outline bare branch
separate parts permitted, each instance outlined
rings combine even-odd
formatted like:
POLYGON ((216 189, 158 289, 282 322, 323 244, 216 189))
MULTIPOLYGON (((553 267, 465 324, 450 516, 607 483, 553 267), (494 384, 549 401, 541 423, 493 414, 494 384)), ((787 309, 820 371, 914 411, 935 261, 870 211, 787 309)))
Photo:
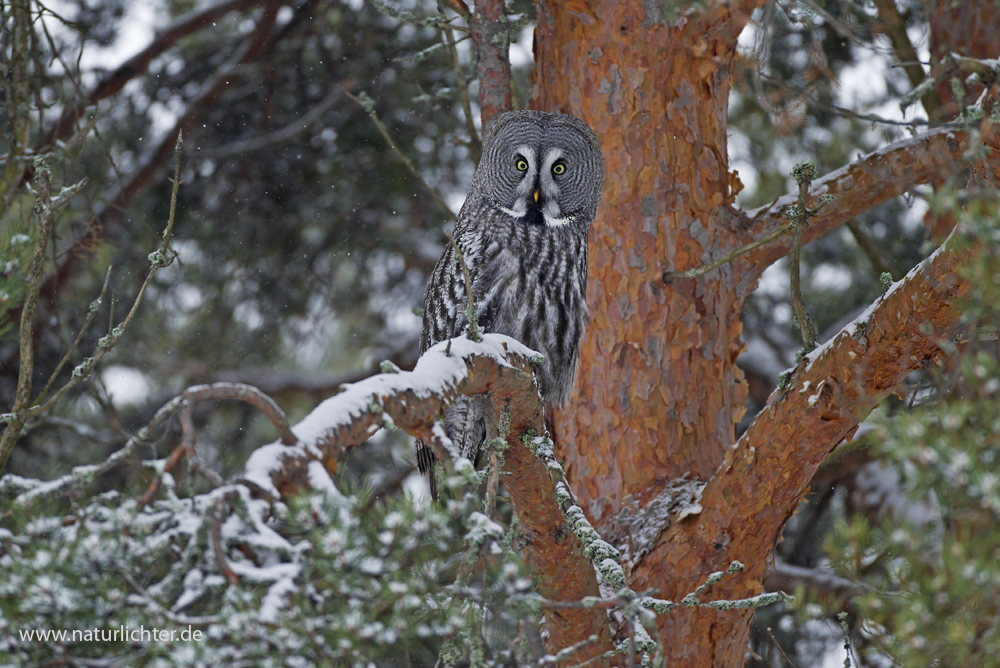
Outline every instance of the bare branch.
POLYGON ((875 242, 857 220, 848 220, 846 225, 857 244, 871 264, 877 277, 887 272, 896 281, 899 277, 897 270, 890 264, 892 260, 888 260, 883 250, 879 248, 875 242))
POLYGON ((679 278, 696 278, 721 267, 744 255, 764 246, 794 229, 790 223, 773 231, 761 238, 744 246, 738 248, 711 262, 687 270, 674 272, 664 272, 662 280, 667 283, 679 278))
POLYGON ((136 315, 148 288, 159 269, 170 265, 176 256, 169 246, 176 216, 176 203, 180 182, 180 161, 183 142, 182 135, 178 133, 174 147, 175 153, 174 175, 169 216, 160 247, 149 256, 151 267, 133 302, 125 319, 98 342, 97 350, 93 357, 87 358, 73 370, 73 375, 55 394, 42 404, 33 406, 24 413, 28 417, 34 417, 47 411, 66 395, 74 387, 92 374, 97 365, 106 354, 111 351, 122 337, 136 315))
MULTIPOLYGON (((874 0, 878 13, 879 20, 882 25, 882 32, 889 37, 898 60, 902 63, 910 83, 914 88, 921 84, 927 75, 919 61, 919 56, 908 35, 905 23, 898 11, 895 0, 874 0)), ((920 98, 925 111, 932 122, 937 120, 940 107, 940 102, 935 91, 931 88, 920 98)))
POLYGON ((793 226, 793 235, 790 256, 790 290, 795 322, 800 332, 804 350, 808 352, 816 347, 815 329, 803 301, 800 283, 800 260, 802 236, 810 217, 816 215, 808 209, 808 189, 816 174, 816 166, 812 161, 798 164, 792 171, 798 187, 798 197, 795 205, 786 210, 785 216, 793 226))
POLYGON ((272 423, 279 434, 281 443, 285 445, 294 445, 298 440, 291 430, 286 416, 280 407, 268 396, 255 387, 234 383, 214 383, 216 384, 190 387, 181 395, 185 402, 192 404, 203 401, 215 399, 235 399, 248 403, 262 412, 272 423))
POLYGON ((775 567, 769 570, 764 581, 765 588, 769 591, 785 591, 794 592, 801 589, 809 595, 835 603, 840 608, 846 607, 852 597, 865 591, 865 587, 850 580, 838 576, 833 573, 778 562, 775 567))
POLYGON ((99 310, 107 290, 113 266, 112 264, 108 269, 100 294, 90 305, 88 309, 88 313, 82 326, 76 338, 51 375, 44 387, 32 403, 37 404, 47 393, 51 388, 58 375, 73 354, 78 348, 83 336, 96 316, 99 310))
MULTIPOLYGON (((694 508, 697 522, 675 517, 657 538, 656 545, 634 567, 630 584, 635 589, 661 586, 664 563, 677 575, 680 583, 691 581, 684 574, 698 572, 706 555, 714 555, 725 545, 725 558, 741 560, 748 568, 738 585, 762 592, 766 563, 758 555, 770 553, 784 526, 807 491, 812 476, 838 443, 854 432, 860 422, 914 370, 944 355, 939 343, 960 331, 959 314, 953 305, 969 288, 957 269, 971 251, 958 251, 949 242, 910 272, 854 322, 803 359, 782 390, 773 392, 770 402, 736 444, 725 450, 723 462, 707 483, 694 508)), ((750 615, 733 613, 720 627, 720 633, 748 627, 750 615)), ((700 613, 694 613, 698 623, 710 621, 700 613)), ((667 645, 679 638, 666 636, 667 645)))
POLYGON ((221 532, 221 526, 226 517, 227 503, 226 495, 222 494, 217 500, 213 509, 211 531, 212 547, 216 562, 221 573, 223 574, 230 585, 238 583, 238 577, 229 564, 226 557, 224 544, 221 532))
MULTIPOLYGON (((478 165, 482 151, 482 144, 475 126, 466 77, 461 64, 456 46, 456 41, 452 32, 452 27, 448 25, 441 25, 444 40, 448 49, 455 75, 459 98, 462 104, 464 117, 466 124, 466 129, 469 135, 469 149, 472 154, 474 164, 478 165)), ((466 10, 464 16, 468 16, 468 10, 462 0, 453 0, 452 5, 459 5, 466 10)))
POLYGON ((481 334, 478 322, 478 318, 473 293, 471 278, 461 250, 450 231, 446 231, 447 236, 454 252, 454 259, 461 267, 463 274, 468 304, 465 315, 469 326, 468 337, 474 341, 481 341, 481 334))
MULTIPOLYGON (((814 198, 827 193, 837 198, 814 217, 803 233, 803 243, 808 243, 862 213, 917 186, 954 175, 971 165, 969 134, 963 130, 940 128, 915 137, 902 140, 872 153, 813 182, 808 195, 814 198)), ((795 203, 798 194, 784 196, 765 206, 745 214, 745 226, 754 236, 745 243, 771 235, 786 225, 784 210, 795 203)), ((738 263, 746 263, 757 276, 790 251, 790 239, 780 236, 774 242, 746 255, 738 263)), ((748 281, 748 291, 753 289, 756 281, 748 281)), ((998 157, 991 156, 990 162, 999 161, 998 157)))
POLYGON ((42 284, 46 250, 53 226, 54 210, 80 190, 86 180, 65 189, 54 198, 51 192, 51 172, 47 163, 41 158, 35 161, 35 174, 38 187, 34 212, 37 222, 37 233, 28 272, 28 289, 20 316, 19 331, 19 364, 17 388, 12 411, 14 417, 8 424, 0 438, 0 472, 4 468, 20 434, 21 429, 31 415, 25 410, 30 404, 34 366, 34 334, 37 306, 42 284))
POLYGON ((161 482, 163 473, 167 473, 172 469, 185 453, 187 449, 187 445, 182 443, 174 449, 164 463, 162 472, 158 472, 150 483, 146 491, 141 498, 138 505, 139 510, 151 503, 157 492, 161 482))

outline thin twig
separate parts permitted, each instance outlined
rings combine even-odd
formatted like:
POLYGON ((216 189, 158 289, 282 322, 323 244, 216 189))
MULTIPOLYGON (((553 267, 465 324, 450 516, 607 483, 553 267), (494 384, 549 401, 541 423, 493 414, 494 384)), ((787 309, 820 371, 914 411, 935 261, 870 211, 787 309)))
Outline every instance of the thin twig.
POLYGON ((113 266, 108 267, 105 280, 99 295, 90 305, 88 309, 88 314, 76 338, 49 378, 45 386, 31 403, 36 406, 40 400, 44 397, 51 388, 59 373, 70 358, 77 349, 86 331, 96 316, 107 290, 113 266))
MULTIPOLYGON (((923 66, 919 64, 919 57, 906 29, 905 22, 900 15, 895 0, 874 0, 883 32, 890 40, 897 59, 903 63, 908 63, 903 67, 911 84, 914 88, 922 83, 926 76, 923 66)), ((936 92, 933 88, 921 96, 921 102, 929 119, 936 121, 940 107, 940 101, 936 92)))
POLYGON ((800 331, 804 352, 809 352, 817 346, 816 335, 810 318, 803 302, 800 283, 800 260, 803 232, 811 213, 808 208, 808 189, 816 174, 816 165, 810 161, 798 164, 793 170, 793 176, 797 183, 799 190, 797 203, 786 210, 786 217, 793 227, 793 236, 790 255, 790 290, 795 322, 800 331))
POLYGON ((662 279, 664 283, 668 283, 675 279, 682 278, 696 278, 728 263, 739 257, 765 245, 779 238, 792 230, 792 225, 790 224, 779 228, 759 239, 745 246, 736 249, 714 261, 688 270, 676 272, 664 272, 662 279))
POLYGON ((360 106, 370 117, 378 130, 391 149, 409 170, 422 184, 444 211, 454 218, 454 214, 448 206, 440 193, 428 183, 406 155, 402 153, 375 111, 374 101, 366 94, 362 92, 355 96, 343 86, 339 86, 345 95, 360 106))
MULTIPOLYGON (((193 420, 193 407, 198 402, 215 399, 235 399, 243 401, 257 408, 269 418, 279 433, 283 444, 292 446, 298 442, 283 411, 269 396, 252 386, 235 383, 218 383, 211 385, 193 386, 184 391, 180 396, 180 408, 179 419, 181 427, 182 441, 167 460, 163 472, 167 472, 175 465, 182 455, 186 455, 193 470, 197 469, 216 488, 225 483, 222 477, 208 466, 206 462, 197 457, 196 448, 196 431, 193 420)), ((161 475, 158 473, 140 502, 140 508, 150 503, 158 488, 161 475)))
POLYGON ((855 218, 847 221, 846 225, 860 248, 874 268, 877 278, 884 273, 889 273, 895 281, 900 277, 891 265, 885 258, 883 251, 879 248, 871 237, 855 218))
POLYGON ((139 510, 150 504, 157 492, 162 478, 162 474, 170 471, 186 452, 186 448, 183 443, 177 446, 167 459, 164 465, 162 472, 158 472, 151 482, 143 496, 140 500, 138 506, 139 510))
POLYGON ((227 483, 220 474, 210 467, 206 461, 196 455, 189 455, 188 458, 190 469, 193 473, 197 473, 203 476, 214 489, 222 486, 227 483))
POLYGON ((3 470, 20 434, 21 429, 28 419, 35 416, 26 410, 30 404, 34 363, 34 330, 38 300, 42 284, 46 249, 53 225, 54 210, 66 202, 82 188, 86 180, 67 188, 53 199, 51 191, 51 171, 44 159, 36 159, 35 164, 35 174, 38 191, 35 195, 36 200, 35 211, 38 229, 28 274, 28 288, 21 314, 19 333, 19 366, 17 388, 12 410, 13 418, 6 427, 0 440, 0 471, 3 470))
POLYGON ((147 290, 158 270, 171 264, 176 255, 169 247, 176 215, 177 196, 180 184, 180 160, 183 141, 182 134, 178 133, 175 149, 175 165, 169 217, 163 235, 163 240, 158 250, 150 254, 151 267, 124 321, 117 326, 98 342, 98 347, 94 356, 86 359, 74 369, 72 377, 49 399, 43 404, 34 406, 26 411, 28 417, 33 417, 47 411, 81 381, 90 376, 101 359, 114 348, 125 332, 137 313, 147 290))
MULTIPOLYGON (((45 161, 37 160, 35 171, 37 187, 35 211, 38 230, 28 274, 28 289, 21 316, 19 336, 20 354, 19 372, 14 409, 15 413, 29 402, 32 382, 34 354, 33 343, 33 331, 44 266, 44 257, 52 227, 53 211, 51 192, 51 172, 45 161)), ((0 467, 4 463, 6 458, 0 455, 0 467)), ((0 454, 4 448, 0 446, 0 454)))
POLYGON ((469 324, 468 338, 477 342, 482 340, 481 334, 478 323, 478 315, 474 299, 472 285, 470 275, 461 250, 454 238, 451 232, 446 230, 446 234, 454 251, 455 257, 455 261, 459 263, 463 273, 468 303, 466 311, 466 318, 469 324))
MULTIPOLYGON (((478 166, 482 151, 482 144, 475 125, 468 88, 468 84, 459 57, 451 25, 441 25, 443 36, 447 45, 453 68, 455 72, 459 98, 462 105, 464 117, 469 138, 468 147, 472 157, 474 165, 478 166)), ((453 8, 455 4, 465 7, 463 0, 453 0, 451 4, 453 8)), ((464 15, 468 17, 468 9, 464 15)))
POLYGON ((181 445, 187 455, 194 455, 196 452, 196 432, 193 421, 193 402, 185 400, 179 414, 179 421, 181 425, 182 435, 181 445))
POLYGON ((592 635, 587 638, 565 648, 553 655, 549 655, 541 658, 538 663, 539 667, 549 664, 557 664, 564 659, 574 654, 585 647, 597 641, 598 635, 592 635))
POLYGON ((285 445, 294 445, 299 441, 291 429, 286 415, 273 399, 255 387, 239 383, 216 383, 209 385, 192 386, 183 392, 184 401, 192 404, 202 401, 214 399, 235 399, 248 403, 262 412, 271 422, 280 435, 281 442, 285 445))
POLYGON ((204 625, 220 623, 219 617, 214 615, 209 616, 191 617, 174 613, 157 602, 142 585, 135 581, 128 572, 123 570, 121 573, 124 579, 148 602, 169 620, 177 624, 204 625))
POLYGON ((917 126, 926 126, 931 123, 924 119, 915 118, 911 120, 902 120, 890 119, 874 114, 868 114, 859 112, 826 102, 813 96, 813 92, 808 89, 796 86, 767 75, 761 75, 759 79, 778 88, 783 93, 794 93, 807 98, 809 103, 824 110, 843 116, 880 124, 913 128, 917 126))
POLYGON ((766 630, 768 635, 778 649, 784 659, 794 668, 798 668, 797 664, 789 658, 773 634, 771 629, 769 626, 766 630))
POLYGON ((130 437, 123 447, 110 455, 98 465, 83 465, 75 467, 71 472, 43 485, 20 490, 16 479, 9 476, 0 478, 0 497, 4 496, 5 485, 16 490, 17 495, 13 505, 27 506, 39 501, 56 498, 70 494, 93 482, 97 477, 112 470, 132 457, 139 445, 152 442, 151 436, 154 430, 171 417, 183 406, 183 396, 177 396, 162 406, 154 415, 151 421, 134 436, 130 437))

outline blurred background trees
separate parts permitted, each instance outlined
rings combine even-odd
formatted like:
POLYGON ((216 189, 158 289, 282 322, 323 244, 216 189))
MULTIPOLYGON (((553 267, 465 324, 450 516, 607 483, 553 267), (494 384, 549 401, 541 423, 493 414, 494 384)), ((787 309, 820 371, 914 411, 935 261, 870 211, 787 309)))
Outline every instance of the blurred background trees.
MULTIPOLYGON (((88 178, 82 193, 58 211, 35 330, 35 388, 42 387, 74 342, 110 269, 110 284, 97 316, 55 382, 61 383, 130 309, 168 215, 170 152, 179 129, 186 137, 174 243, 179 261, 156 275, 139 315, 101 369, 50 413, 27 423, 5 470, 26 477, 51 478, 102 458, 122 445, 171 396, 190 384, 226 379, 254 384, 278 399, 295 420, 344 382, 369 375, 387 357, 406 369, 415 359, 422 289, 473 172, 479 143, 478 83, 467 31, 446 2, 277 1, 165 2, 1 0, 0 5, 0 407, 13 405, 19 365, 18 325, 33 237, 31 184, 36 156, 46 156, 57 188, 88 178)), ((997 535, 994 349, 964 341, 947 367, 919 372, 821 470, 775 551, 773 585, 802 593, 806 604, 794 610, 780 605, 758 612, 751 644, 753 666, 825 665, 842 661, 843 634, 835 613, 848 611, 855 659, 865 665, 991 665, 997 661, 997 535)), ((997 58, 1000 8, 991 2, 801 0, 766 3, 743 33, 729 108, 731 162, 744 186, 737 202, 749 209, 795 189, 791 166, 809 158, 822 174, 922 129, 954 120, 979 97, 990 74, 959 58, 997 58), (900 109, 900 102, 926 74, 942 77, 900 109)), ((934 191, 967 184, 965 174, 955 183, 924 187, 881 205, 804 248, 803 292, 822 342, 883 293, 883 273, 897 280, 925 256, 956 216, 954 206, 931 212, 934 191)), ((771 266, 743 312, 749 424, 801 347, 792 318, 786 265, 771 266)), ((271 438, 270 425, 248 407, 225 406, 194 412, 203 437, 201 455, 226 476, 238 471, 253 448, 271 438)), ((424 484, 414 476, 408 437, 386 433, 340 471, 346 480, 392 495, 424 484)), ((514 106, 523 107, 530 98, 532 2, 510 2, 514 106)), ((995 268, 986 259, 972 270, 983 291, 969 306, 991 332, 995 268)), ((137 465, 108 475, 103 487, 142 489, 148 482, 137 465)), ((162 439, 160 457, 179 439, 176 429, 162 439)))

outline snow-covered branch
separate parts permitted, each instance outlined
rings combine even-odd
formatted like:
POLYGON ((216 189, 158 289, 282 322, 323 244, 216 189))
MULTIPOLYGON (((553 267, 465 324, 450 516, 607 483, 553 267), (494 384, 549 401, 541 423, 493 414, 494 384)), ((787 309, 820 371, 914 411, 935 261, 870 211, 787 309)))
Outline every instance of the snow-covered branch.
POLYGON ((850 325, 805 357, 771 396, 768 405, 726 455, 722 467, 708 483, 701 497, 703 521, 719 521, 718 530, 728 534, 741 551, 730 556, 764 568, 758 557, 769 552, 784 525, 796 507, 818 467, 844 438, 850 438, 860 423, 879 402, 898 387, 910 372, 943 356, 940 342, 955 336, 959 327, 959 311, 953 306, 969 287, 959 274, 958 268, 969 252, 954 249, 954 237, 893 286, 850 325))
POLYGON ((489 335, 480 344, 461 336, 432 347, 419 359, 413 371, 393 371, 376 375, 354 384, 343 386, 341 392, 323 402, 292 429, 298 443, 291 445, 276 443, 261 447, 249 457, 242 479, 275 496, 312 486, 308 470, 311 462, 320 462, 331 474, 351 449, 363 443, 380 428, 398 428, 429 442, 442 440, 441 422, 448 406, 460 395, 491 393, 506 396, 517 393, 528 393, 540 405, 533 377, 532 360, 537 360, 537 354, 513 339, 499 335, 489 335))
MULTIPOLYGON (((666 566, 678 574, 698 572, 698 564, 737 559, 748 566, 743 578, 721 585, 720 595, 730 599, 762 592, 767 559, 783 528, 807 490, 814 473, 840 441, 850 437, 873 408, 900 385, 910 372, 944 355, 939 344, 959 332, 959 312, 953 304, 969 287, 957 270, 970 251, 956 250, 951 240, 894 285, 853 323, 801 360, 740 440, 725 452, 724 461, 699 494, 696 522, 675 517, 662 528, 655 546, 634 565, 630 586, 636 590, 655 586, 657 574, 666 566)), ((668 644, 678 638, 665 637, 668 644)))
MULTIPOLYGON (((946 178, 969 167, 973 159, 968 131, 942 128, 901 140, 871 153, 812 182, 809 192, 812 201, 819 201, 820 195, 831 195, 836 198, 821 209, 804 230, 802 243, 808 243, 877 205, 932 180, 946 178)), ((787 224, 784 214, 785 209, 795 203, 798 194, 788 194, 763 207, 747 212, 744 224, 750 235, 747 242, 768 236, 787 224)), ((792 235, 786 235, 737 260, 748 265, 758 276, 769 266, 787 254, 791 248, 792 235)), ((756 285, 755 280, 746 283, 751 291, 756 285)))
MULTIPOLYGON (((341 393, 325 401, 292 429, 299 442, 292 446, 274 443, 256 450, 248 461, 242 478, 253 487, 274 495, 285 495, 298 489, 328 484, 328 476, 352 448, 364 442, 381 427, 396 427, 429 442, 440 440, 444 411, 458 396, 488 393, 497 412, 509 411, 511 419, 505 456, 504 483, 520 522, 528 560, 538 576, 544 596, 553 600, 571 601, 599 594, 595 572, 578 538, 565 521, 547 465, 522 443, 522 436, 545 434, 543 411, 532 371, 538 355, 510 337, 487 333, 480 344, 461 336, 434 346, 420 357, 413 371, 384 373, 345 387, 341 393)), ((611 645, 606 615, 602 610, 546 611, 550 647, 560 649, 576 641, 580 627, 599 637, 601 651, 611 645)))

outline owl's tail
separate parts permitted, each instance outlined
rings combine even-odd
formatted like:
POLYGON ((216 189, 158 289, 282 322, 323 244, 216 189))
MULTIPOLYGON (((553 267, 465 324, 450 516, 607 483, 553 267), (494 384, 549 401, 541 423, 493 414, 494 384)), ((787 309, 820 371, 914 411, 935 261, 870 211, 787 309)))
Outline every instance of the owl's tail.
MULTIPOLYGON (((484 394, 473 397, 461 397, 450 406, 446 413, 446 432, 457 452, 471 460, 476 465, 486 438, 486 422, 489 400, 484 394)), ((431 448, 418 438, 415 443, 417 466, 420 472, 428 475, 431 495, 436 502, 439 498, 433 467, 437 460, 431 448)))
POLYGON ((418 438, 415 442, 417 467, 420 473, 428 476, 431 497, 436 503, 439 499, 436 483, 436 477, 433 469, 436 459, 432 449, 423 441, 418 438))

